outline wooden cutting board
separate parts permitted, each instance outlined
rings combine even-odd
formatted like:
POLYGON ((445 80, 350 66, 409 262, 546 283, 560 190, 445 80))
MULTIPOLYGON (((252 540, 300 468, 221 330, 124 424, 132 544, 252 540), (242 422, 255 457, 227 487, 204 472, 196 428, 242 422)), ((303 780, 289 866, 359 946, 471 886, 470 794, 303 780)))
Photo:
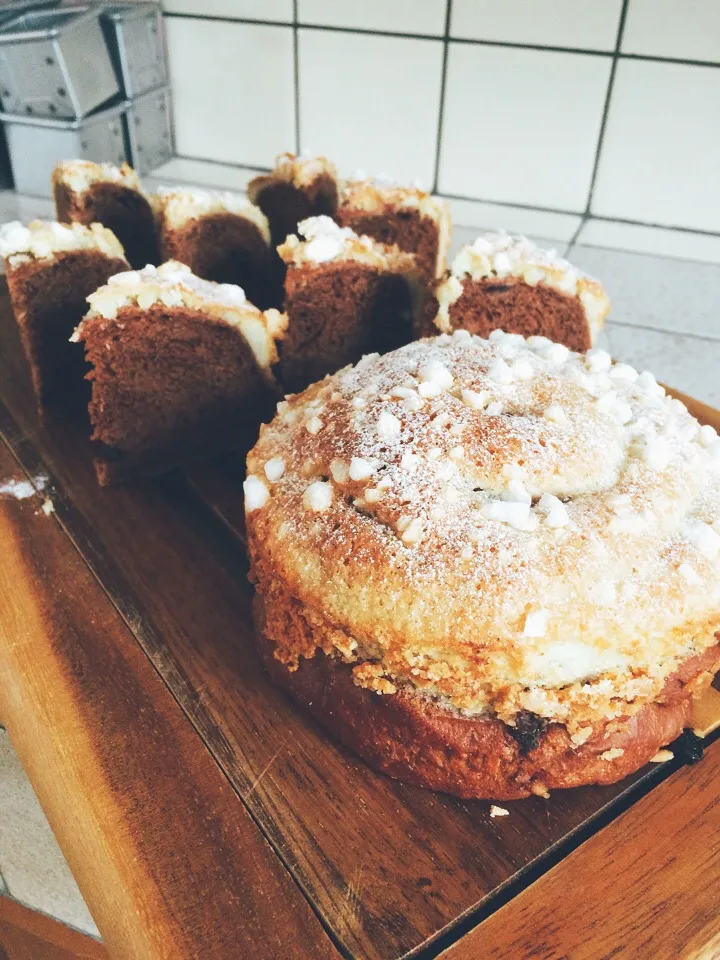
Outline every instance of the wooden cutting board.
MULTIPOLYGON (((709 795, 720 795, 720 786, 694 786, 678 761, 653 765, 618 785, 556 792, 549 801, 539 798, 504 804, 511 815, 493 820, 486 801, 463 801, 400 784, 377 774, 327 736, 267 681, 254 655, 240 493, 241 463, 232 459, 123 489, 101 490, 95 483, 84 424, 61 422, 43 428, 35 416, 26 370, 4 289, 0 301, 0 484, 29 478, 39 492, 23 500, 0 495, 0 712, 113 956, 146 960, 355 957, 389 960, 410 956, 434 957, 457 942, 469 945, 463 957, 491 956, 464 934, 481 935, 490 916, 523 890, 529 897, 546 871, 562 868, 579 843, 619 829, 635 809, 679 781, 698 792, 697 813, 707 827, 709 795)), ((703 885, 720 878, 720 825, 717 813, 703 885)), ((720 413, 693 403, 695 415, 720 427, 720 413)), ((593 955, 547 950, 541 957, 593 955)), ((599 874, 606 853, 587 860, 599 874)))

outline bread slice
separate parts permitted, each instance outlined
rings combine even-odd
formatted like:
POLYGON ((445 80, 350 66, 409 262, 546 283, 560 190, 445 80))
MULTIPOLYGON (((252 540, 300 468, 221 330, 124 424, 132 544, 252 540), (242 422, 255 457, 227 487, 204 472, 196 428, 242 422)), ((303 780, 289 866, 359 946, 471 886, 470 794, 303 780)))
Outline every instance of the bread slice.
POLYGON ((39 411, 44 416, 53 413, 67 413, 87 403, 87 385, 84 380, 86 370, 82 350, 68 340, 86 310, 86 298, 113 275, 128 268, 122 247, 112 232, 96 223, 88 227, 77 223, 67 226, 55 222, 33 221, 26 227, 18 222, 7 223, 0 232, 0 253, 5 259, 9 295, 30 370, 39 411))
POLYGON ((302 222, 298 227, 301 237, 291 236, 277 249, 288 268, 285 284, 285 309, 287 320, 287 333, 280 348, 279 376, 286 389, 296 391, 371 352, 384 353, 413 339, 413 313, 418 290, 422 281, 414 258, 393 246, 376 243, 368 237, 360 237, 348 228, 340 228, 328 217, 315 217, 302 222))
POLYGON ((84 160, 62 161, 55 169, 52 178, 53 193, 58 222, 76 222, 88 225, 95 221, 109 228, 118 238, 132 267, 136 268, 159 263, 159 249, 155 217, 151 197, 145 193, 134 170, 126 162, 119 167, 109 163, 96 163, 84 160))
POLYGON ((137 475, 151 475, 228 450, 247 448, 257 436, 260 423, 272 415, 278 392, 270 367, 277 359, 275 342, 282 332, 282 317, 274 310, 265 314, 248 302, 239 288, 199 280, 185 265, 170 261, 159 268, 121 274, 89 298, 91 309, 73 337, 83 343, 91 369, 92 396, 89 409, 96 455, 96 474, 101 485, 115 484, 137 475))
POLYGON ((272 270, 272 255, 268 222, 262 211, 243 197, 232 193, 179 188, 159 191, 158 198, 161 246, 164 259, 178 261, 187 265, 196 276, 213 282, 240 286, 250 301, 262 308, 278 305, 272 270))
POLYGON ((461 328, 484 338, 496 329, 524 336, 544 336, 573 350, 583 352, 593 345, 610 309, 610 302, 601 284, 588 276, 551 250, 540 249, 526 238, 505 233, 486 233, 458 253, 447 276, 436 286, 435 295, 438 307, 434 322, 437 332, 449 333, 461 328))

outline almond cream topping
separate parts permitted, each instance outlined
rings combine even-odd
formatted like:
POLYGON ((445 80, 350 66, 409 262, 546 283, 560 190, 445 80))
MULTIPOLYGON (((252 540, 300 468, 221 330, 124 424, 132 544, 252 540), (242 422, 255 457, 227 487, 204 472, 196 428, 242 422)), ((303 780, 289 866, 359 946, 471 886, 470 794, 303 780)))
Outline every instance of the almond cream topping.
POLYGON ((73 192, 80 194, 84 192, 94 183, 103 182, 114 183, 144 193, 138 174, 125 162, 118 167, 110 162, 97 163, 92 161, 75 159, 61 161, 56 167, 52 177, 67 185, 73 192))
POLYGON ((440 308, 435 323, 442 332, 450 332, 452 326, 449 313, 451 306, 462 296, 463 284, 469 279, 475 281, 492 278, 516 277, 533 287, 540 284, 552 287, 562 293, 578 298, 583 308, 593 339, 599 331, 610 310, 610 302, 601 284, 575 267, 552 250, 542 250, 525 237, 500 232, 480 235, 472 245, 465 245, 453 260, 450 275, 439 287, 436 294, 440 308))
POLYGON ((52 221, 33 220, 26 227, 17 220, 4 224, 0 229, 0 256, 4 257, 11 265, 32 259, 50 259, 57 253, 79 250, 96 250, 109 257, 124 259, 124 252, 121 244, 110 230, 97 223, 86 226, 79 223, 63 224, 52 221))
POLYGON ((112 276, 107 284, 89 296, 90 310, 73 335, 72 340, 82 340, 84 327, 98 318, 114 320, 122 308, 135 305, 144 311, 158 303, 168 308, 183 307, 203 312, 209 320, 224 323, 237 328, 248 342, 260 367, 266 370, 277 361, 276 340, 282 337, 284 317, 273 309, 264 313, 246 300, 243 290, 235 285, 214 283, 195 276, 187 266, 175 261, 169 261, 156 268, 149 265, 139 271, 129 271, 112 276))
POLYGON ((310 157, 302 155, 298 156, 288 153, 284 153, 277 156, 274 169, 272 174, 275 178, 283 180, 299 188, 309 187, 319 176, 326 175, 333 179, 337 179, 337 172, 334 164, 323 156, 310 157))
POLYGON ((330 262, 353 261, 386 270, 414 275, 416 271, 415 260, 411 255, 401 252, 397 246, 381 244, 366 236, 359 236, 350 228, 340 228, 329 216, 320 216, 307 219, 298 224, 298 235, 289 235, 284 243, 277 247, 278 253, 286 264, 299 266, 307 264, 316 265, 330 262))
POLYGON ((195 188, 161 188, 157 192, 157 203, 160 215, 166 228, 172 230, 181 229, 189 222, 198 218, 217 214, 228 213, 245 218, 257 227, 266 243, 270 244, 270 233, 268 220, 261 210, 242 195, 224 191, 212 191, 195 188))
POLYGON ((441 276, 444 271, 451 240, 452 220, 447 202, 426 192, 418 187, 411 187, 390 183, 379 182, 367 179, 347 181, 344 185, 341 198, 341 205, 371 213, 376 213, 392 210, 415 209, 423 216, 434 221, 438 229, 438 252, 436 270, 436 276, 441 276))

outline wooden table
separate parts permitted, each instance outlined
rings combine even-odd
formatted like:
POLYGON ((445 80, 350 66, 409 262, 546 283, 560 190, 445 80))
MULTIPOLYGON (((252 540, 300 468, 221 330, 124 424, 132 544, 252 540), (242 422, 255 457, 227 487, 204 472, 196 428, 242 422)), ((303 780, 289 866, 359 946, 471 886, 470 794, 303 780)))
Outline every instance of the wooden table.
MULTIPOLYGON (((511 816, 491 820, 487 801, 467 802, 400 784, 374 773, 324 734, 267 681, 254 655, 240 505, 240 463, 229 461, 123 489, 101 490, 94 482, 84 424, 38 424, 25 370, 4 294, 0 304, 0 485, 29 479, 37 493, 22 499, 0 496, 0 716, 9 732, 113 958, 140 960, 204 960, 445 957, 455 960, 544 958, 720 958, 720 746, 710 746, 703 764, 682 768, 678 761, 652 766, 619 785, 582 789, 506 804, 511 816)), ((719 415, 697 404, 695 413, 717 423, 719 415)))

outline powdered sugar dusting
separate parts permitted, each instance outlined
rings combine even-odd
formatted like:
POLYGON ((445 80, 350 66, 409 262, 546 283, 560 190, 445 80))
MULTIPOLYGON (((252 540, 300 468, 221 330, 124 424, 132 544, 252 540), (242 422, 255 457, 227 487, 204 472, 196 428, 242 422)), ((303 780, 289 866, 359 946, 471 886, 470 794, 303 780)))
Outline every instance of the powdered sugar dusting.
POLYGON ((379 243, 367 236, 360 236, 348 227, 341 228, 328 216, 310 217, 298 224, 298 235, 289 235, 277 251, 285 263, 293 265, 317 265, 337 261, 354 261, 378 268, 414 275, 417 269, 414 258, 408 254, 401 252, 397 246, 379 243))
POLYGON ((107 256, 124 260, 123 248, 113 233, 97 222, 88 226, 79 223, 63 224, 52 221, 33 220, 26 226, 18 221, 7 222, 0 229, 0 255, 8 260, 11 266, 24 260, 35 259, 42 260, 52 258, 55 254, 79 250, 97 250, 107 256))
POLYGON ((302 600, 356 642, 358 657, 376 660, 392 684, 410 684, 469 713, 490 709, 503 718, 524 710, 578 724, 630 712, 656 693, 680 660, 708 646, 720 624, 720 444, 647 375, 572 353, 545 339, 496 334, 491 342, 465 334, 419 341, 383 357, 372 356, 289 399, 248 458, 251 472, 261 474, 267 462, 280 455, 287 466, 264 507, 248 517, 249 533, 259 550, 271 552, 273 568, 293 582, 302 600), (303 493, 315 480, 333 486, 332 504, 322 512, 302 508, 303 493), (311 440, 301 426, 305 409, 322 404, 325 428, 311 440), (558 643, 572 640, 573 674, 568 668, 558 643), (437 387, 423 397, 420 388, 429 382, 437 387), (497 376, 505 368, 523 373, 497 376))

